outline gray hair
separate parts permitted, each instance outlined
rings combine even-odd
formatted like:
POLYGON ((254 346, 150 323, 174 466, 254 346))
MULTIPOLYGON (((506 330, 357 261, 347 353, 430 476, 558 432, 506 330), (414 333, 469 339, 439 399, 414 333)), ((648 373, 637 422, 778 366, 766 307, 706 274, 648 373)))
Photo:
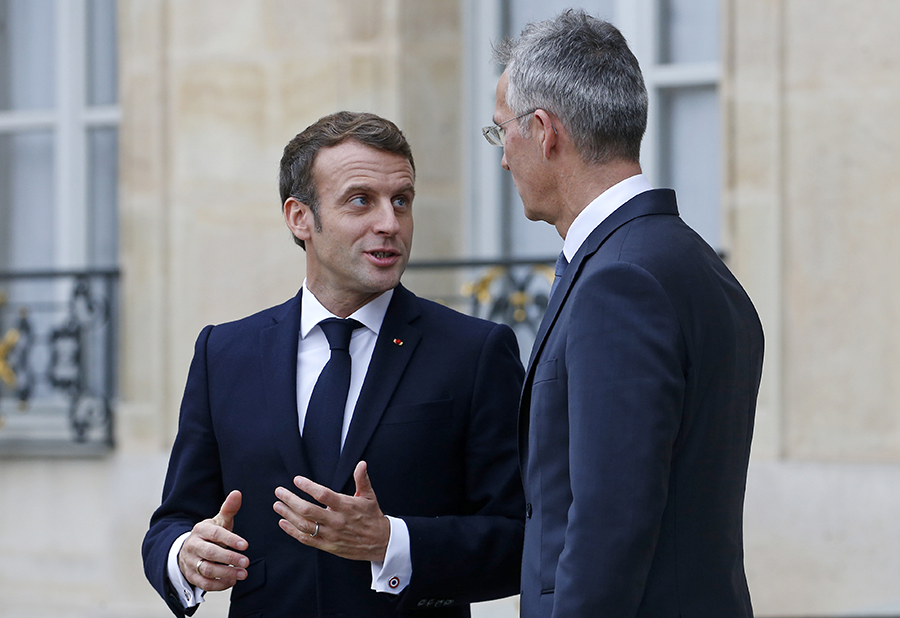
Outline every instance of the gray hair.
MULTIPOLYGON (((506 103, 515 116, 537 109, 543 109, 556 115, 571 135, 582 158, 589 163, 602 163, 616 159, 639 161, 641 139, 646 131, 648 96, 638 62, 620 31, 610 23, 593 17, 579 9, 570 9, 550 20, 529 23, 517 39, 506 39, 494 47, 494 59, 505 67, 508 78, 506 103)), ((518 121, 524 127, 529 118, 518 121)))

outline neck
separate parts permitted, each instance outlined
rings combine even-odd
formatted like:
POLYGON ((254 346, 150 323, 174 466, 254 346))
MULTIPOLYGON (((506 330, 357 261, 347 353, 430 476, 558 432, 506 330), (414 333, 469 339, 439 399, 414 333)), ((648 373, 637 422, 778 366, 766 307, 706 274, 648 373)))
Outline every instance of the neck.
POLYGON ((567 172, 558 177, 557 188, 561 203, 560 216, 553 223, 561 237, 565 239, 568 230, 575 218, 598 196, 621 181, 641 173, 641 168, 639 162, 618 160, 600 164, 586 164, 579 158, 575 164, 566 166, 567 172))
POLYGON ((307 288, 316 298, 322 306, 334 315, 340 318, 346 318, 385 292, 375 292, 364 294, 348 294, 350 293, 336 294, 328 288, 319 286, 307 279, 307 288))

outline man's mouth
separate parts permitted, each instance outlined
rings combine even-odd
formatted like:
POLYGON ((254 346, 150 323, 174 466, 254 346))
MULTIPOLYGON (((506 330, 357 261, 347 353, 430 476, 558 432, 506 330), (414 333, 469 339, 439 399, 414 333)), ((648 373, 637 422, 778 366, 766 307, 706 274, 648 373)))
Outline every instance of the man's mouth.
POLYGON ((398 264, 401 260, 401 253, 394 250, 385 249, 381 250, 368 251, 367 254, 371 263, 377 267, 384 268, 392 268, 398 264))

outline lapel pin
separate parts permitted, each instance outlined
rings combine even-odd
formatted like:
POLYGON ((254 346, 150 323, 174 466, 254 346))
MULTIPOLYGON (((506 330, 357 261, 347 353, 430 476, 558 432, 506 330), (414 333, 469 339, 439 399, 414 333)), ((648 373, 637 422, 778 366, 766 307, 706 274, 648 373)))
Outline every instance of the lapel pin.
POLYGON ((395 338, 394 340, 393 338, 393 343, 398 346, 402 346, 403 345, 403 341, 401 339, 397 338, 395 338))

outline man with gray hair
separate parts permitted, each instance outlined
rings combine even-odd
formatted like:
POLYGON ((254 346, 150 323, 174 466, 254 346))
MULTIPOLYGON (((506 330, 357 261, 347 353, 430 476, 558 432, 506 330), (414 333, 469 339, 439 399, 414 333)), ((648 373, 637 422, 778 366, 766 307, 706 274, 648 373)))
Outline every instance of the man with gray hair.
POLYGON ((551 297, 528 364, 519 417, 519 454, 526 494, 526 526, 522 572, 521 609, 523 618, 550 617, 745 618, 753 615, 743 564, 742 519, 744 493, 763 352, 762 326, 748 295, 718 256, 678 215, 674 190, 652 188, 642 172, 638 157, 647 117, 647 95, 638 62, 615 26, 571 9, 552 20, 528 25, 518 39, 501 42, 494 55, 506 68, 497 85, 494 124, 482 130, 490 143, 504 147, 501 165, 511 173, 529 219, 550 222, 564 240, 551 297))

